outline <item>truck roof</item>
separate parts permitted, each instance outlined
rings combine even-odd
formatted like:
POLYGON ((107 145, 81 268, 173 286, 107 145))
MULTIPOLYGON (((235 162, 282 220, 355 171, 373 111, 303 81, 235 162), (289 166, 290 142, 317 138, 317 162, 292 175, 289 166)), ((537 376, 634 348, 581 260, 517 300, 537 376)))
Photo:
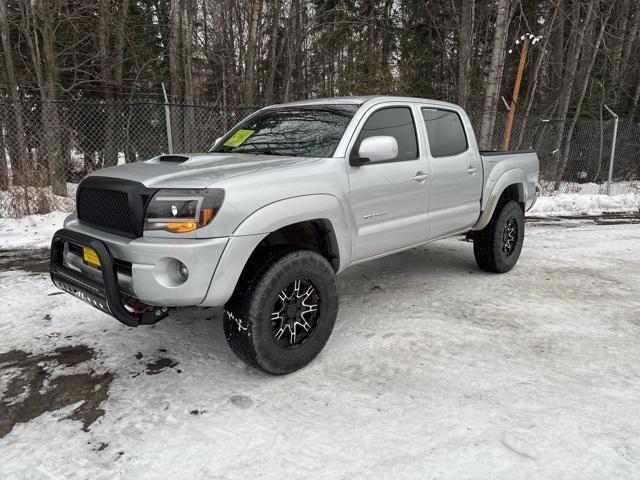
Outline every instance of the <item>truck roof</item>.
POLYGON ((411 102, 428 102, 436 106, 449 107, 453 107, 460 108, 452 103, 442 101, 413 97, 392 96, 374 95, 369 96, 350 96, 310 99, 274 105, 266 108, 276 107, 301 106, 321 105, 326 104, 362 105, 366 103, 374 104, 392 101, 411 102))

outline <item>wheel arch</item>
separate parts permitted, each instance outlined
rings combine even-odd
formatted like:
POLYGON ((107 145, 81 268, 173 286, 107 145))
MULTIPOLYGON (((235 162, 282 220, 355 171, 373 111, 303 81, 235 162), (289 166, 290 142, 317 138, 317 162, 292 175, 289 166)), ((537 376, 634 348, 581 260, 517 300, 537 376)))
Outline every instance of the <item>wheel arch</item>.
POLYGON ((328 250, 334 258, 328 259, 336 272, 343 270, 349 262, 351 257, 351 235, 349 225, 347 221, 348 215, 339 199, 333 195, 325 194, 314 194, 285 199, 267 205, 257 210, 245 219, 233 232, 233 236, 254 235, 258 234, 270 236, 276 232, 286 229, 291 229, 297 225, 312 225, 318 235, 325 236, 328 250))
POLYGON ((477 223, 472 230, 481 230, 488 225, 497 207, 507 200, 513 200, 517 202, 524 211, 527 197, 527 188, 526 177, 524 171, 520 169, 515 169, 504 173, 495 183, 490 193, 487 197, 484 208, 477 223))
POLYGON ((257 210, 243 221, 232 234, 215 271, 206 296, 200 306, 220 306, 227 302, 232 295, 241 277, 247 268, 253 268, 260 260, 262 253, 270 249, 286 246, 314 251, 326 258, 336 273, 346 268, 350 260, 351 252, 350 232, 342 206, 337 197, 322 194, 296 197, 272 203, 257 210))

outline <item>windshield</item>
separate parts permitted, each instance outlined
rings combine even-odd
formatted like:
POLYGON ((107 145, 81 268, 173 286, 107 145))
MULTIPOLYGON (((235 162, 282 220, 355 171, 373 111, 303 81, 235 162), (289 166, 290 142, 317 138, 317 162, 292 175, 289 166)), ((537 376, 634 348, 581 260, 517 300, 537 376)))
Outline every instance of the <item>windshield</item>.
POLYGON ((358 105, 323 105, 319 106, 284 107, 267 110, 244 121, 229 132, 210 152, 224 152, 277 155, 303 157, 328 157, 332 156, 348 124, 359 107, 358 105))

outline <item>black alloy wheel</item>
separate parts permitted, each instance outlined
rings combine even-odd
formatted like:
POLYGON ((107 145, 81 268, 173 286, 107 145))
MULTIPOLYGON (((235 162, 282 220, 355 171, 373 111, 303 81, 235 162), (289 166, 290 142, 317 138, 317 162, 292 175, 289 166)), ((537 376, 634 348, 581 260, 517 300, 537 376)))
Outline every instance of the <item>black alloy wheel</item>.
POLYGON ((320 296, 314 284, 308 279, 298 279, 290 283, 278 295, 271 317, 273 335, 277 344, 285 348, 295 348, 305 342, 313 333, 319 319, 320 305, 320 296))

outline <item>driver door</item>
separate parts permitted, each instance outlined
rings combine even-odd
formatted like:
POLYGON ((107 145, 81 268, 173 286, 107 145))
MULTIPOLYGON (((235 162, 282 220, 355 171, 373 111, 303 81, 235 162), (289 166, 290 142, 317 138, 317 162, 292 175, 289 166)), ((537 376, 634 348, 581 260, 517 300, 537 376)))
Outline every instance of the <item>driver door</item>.
POLYGON ((350 199, 355 228, 353 243, 353 262, 412 246, 426 241, 428 237, 429 167, 426 155, 420 145, 424 145, 424 139, 420 138, 422 131, 416 128, 416 119, 420 111, 408 104, 385 104, 373 107, 361 121, 361 127, 349 151, 350 155, 357 156, 359 145, 363 139, 373 136, 393 136, 398 144, 398 156, 391 160, 366 163, 358 167, 348 165, 350 188, 350 199))

